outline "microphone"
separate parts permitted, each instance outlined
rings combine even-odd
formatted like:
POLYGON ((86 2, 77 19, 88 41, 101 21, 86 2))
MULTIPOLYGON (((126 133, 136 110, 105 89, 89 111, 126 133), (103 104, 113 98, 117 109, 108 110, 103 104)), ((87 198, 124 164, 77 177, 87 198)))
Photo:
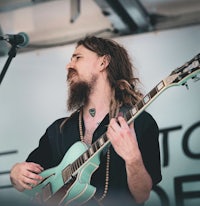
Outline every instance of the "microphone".
POLYGON ((14 45, 18 47, 25 47, 27 46, 29 42, 29 38, 27 34, 23 32, 18 33, 17 35, 13 35, 9 34, 3 35, 0 36, 0 40, 6 40, 8 42, 12 45, 14 45))

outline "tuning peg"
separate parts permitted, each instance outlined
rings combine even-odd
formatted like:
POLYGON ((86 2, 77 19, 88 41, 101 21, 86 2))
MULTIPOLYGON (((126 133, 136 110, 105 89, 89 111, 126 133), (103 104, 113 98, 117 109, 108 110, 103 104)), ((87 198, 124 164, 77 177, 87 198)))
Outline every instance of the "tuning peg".
POLYGON ((187 83, 188 82, 184 83, 181 85, 186 86, 186 89, 189 89, 189 87, 187 83))
POLYGON ((195 82, 199 80, 200 80, 200 76, 199 78, 196 74, 194 77, 191 78, 195 81, 193 82, 195 82))

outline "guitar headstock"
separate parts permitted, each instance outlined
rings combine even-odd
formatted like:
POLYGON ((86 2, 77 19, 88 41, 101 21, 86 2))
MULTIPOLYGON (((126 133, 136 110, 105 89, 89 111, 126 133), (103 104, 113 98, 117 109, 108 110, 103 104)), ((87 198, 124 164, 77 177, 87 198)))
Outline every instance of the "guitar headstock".
POLYGON ((181 85, 185 85, 189 79, 200 80, 200 77, 197 77, 197 74, 200 73, 200 54, 197 55, 189 61, 187 62, 182 66, 174 70, 170 75, 167 80, 168 84, 174 84, 181 85))

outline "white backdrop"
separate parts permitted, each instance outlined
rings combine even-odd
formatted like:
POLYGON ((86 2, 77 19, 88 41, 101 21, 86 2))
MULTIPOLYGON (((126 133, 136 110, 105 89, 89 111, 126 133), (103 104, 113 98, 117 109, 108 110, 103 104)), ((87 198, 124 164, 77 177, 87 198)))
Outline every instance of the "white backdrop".
MULTIPOLYGON (((69 60, 74 49, 75 44, 66 46, 53 48, 34 51, 35 52, 20 53, 13 59, 1 85, 0 92, 0 196, 8 197, 11 195, 19 195, 10 185, 9 177, 8 173, 14 163, 24 161, 27 156, 37 145, 39 139, 45 131, 48 126, 56 119, 67 115, 65 103, 67 98, 66 83, 66 72, 65 67, 69 60)), ((159 185, 152 193, 147 205, 169 205, 199 206, 200 202, 200 166, 200 152, 199 148, 200 142, 200 81, 194 82, 190 80, 188 83, 189 91, 184 87, 171 87, 160 95, 147 109, 154 117, 159 125, 162 168, 163 180, 159 185)), ((176 68, 182 65, 200 52, 200 45, 199 41, 200 33, 200 26, 193 26, 184 28, 124 37, 115 39, 126 47, 130 53, 134 64, 138 70, 138 75, 143 83, 145 93, 147 93, 176 68)), ((0 67, 2 69, 8 57, 0 58, 0 67)))

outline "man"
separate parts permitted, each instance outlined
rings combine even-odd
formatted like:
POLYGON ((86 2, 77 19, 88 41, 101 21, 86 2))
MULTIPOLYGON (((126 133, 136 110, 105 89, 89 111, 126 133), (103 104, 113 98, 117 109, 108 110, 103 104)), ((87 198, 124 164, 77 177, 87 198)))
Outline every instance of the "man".
POLYGON ((79 41, 71 58, 70 62, 67 66, 68 73, 67 77, 69 88, 69 97, 67 102, 69 111, 74 111, 70 117, 57 120, 46 130, 46 132, 40 140, 39 146, 31 153, 25 162, 15 164, 11 170, 10 177, 14 187, 19 191, 30 190, 43 179, 40 173, 44 170, 57 166, 61 161, 68 150, 75 142, 80 141, 90 145, 96 141, 105 133, 112 146, 104 148, 100 156, 100 163, 99 167, 91 176, 90 184, 97 188, 95 195, 85 205, 99 205, 130 205, 143 204, 149 197, 152 187, 161 181, 160 161, 160 157, 158 137, 158 128, 156 122, 150 114, 144 111, 133 121, 129 125, 125 119, 127 112, 139 101, 142 99, 142 95, 138 88, 139 81, 133 74, 134 69, 126 50, 120 45, 114 41, 92 36, 79 41))

